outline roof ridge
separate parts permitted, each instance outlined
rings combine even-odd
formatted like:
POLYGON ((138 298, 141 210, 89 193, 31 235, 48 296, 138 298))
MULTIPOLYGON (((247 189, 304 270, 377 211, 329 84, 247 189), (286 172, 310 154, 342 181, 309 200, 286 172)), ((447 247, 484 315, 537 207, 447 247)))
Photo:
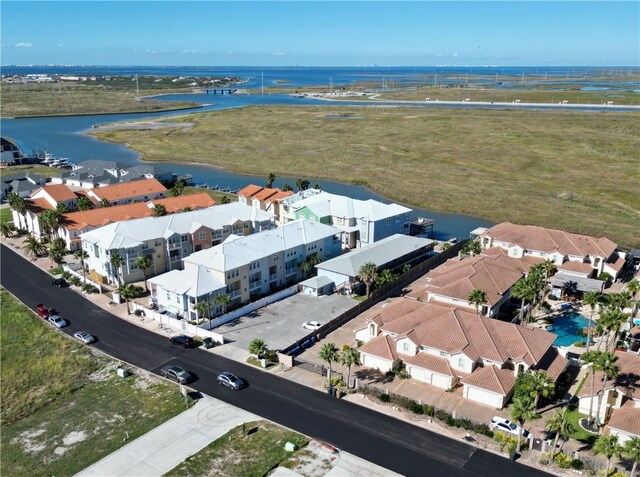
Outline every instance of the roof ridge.
MULTIPOLYGON (((522 330, 521 330, 519 325, 512 325, 515 326, 517 331, 520 338, 524 344, 525 348, 526 348, 529 355, 531 356, 532 360, 535 360, 535 356, 534 356, 532 351, 527 342, 527 341, 522 334, 522 330)), ((537 360, 536 363, 537 365, 537 360)))
POLYGON ((504 361, 504 353, 500 350, 504 350, 504 346, 499 336, 495 331, 492 326, 490 331, 489 327, 489 323, 493 324, 493 320, 488 318, 479 317, 482 326, 489 338, 491 344, 494 348, 494 350, 499 357, 504 361), (500 347, 495 341, 499 341, 500 347))

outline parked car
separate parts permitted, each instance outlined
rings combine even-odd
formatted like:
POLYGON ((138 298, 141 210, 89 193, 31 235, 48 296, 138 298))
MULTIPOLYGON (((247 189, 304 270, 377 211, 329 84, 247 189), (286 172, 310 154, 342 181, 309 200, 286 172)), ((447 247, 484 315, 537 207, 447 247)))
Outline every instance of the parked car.
POLYGON ((322 327, 323 326, 321 322, 315 321, 308 321, 304 323, 303 323, 302 327, 305 329, 312 330, 316 330, 322 327))
POLYGON ((95 337, 87 332, 83 331, 79 331, 75 333, 74 333, 73 337, 78 340, 85 344, 90 344, 94 342, 95 342, 95 337))
POLYGON ((57 315, 50 315, 47 319, 49 322, 58 328, 62 328, 66 326, 68 326, 68 322, 59 316, 57 315))
POLYGON ((36 313, 41 317, 46 319, 53 314, 53 309, 51 309, 47 307, 43 304, 40 304, 36 305, 36 313))
POLYGON ((193 338, 190 337, 185 335, 177 335, 179 336, 174 336, 170 338, 170 343, 176 345, 182 346, 184 348, 189 348, 194 346, 194 342, 193 338))
POLYGON ((160 369, 160 374, 165 377, 169 379, 173 380, 181 384, 187 384, 193 380, 193 375, 179 366, 168 365, 160 369))
POLYGON ((226 386, 233 390, 239 390, 244 386, 245 382, 240 378, 229 372, 223 372, 219 374, 217 379, 219 384, 226 386))
MULTIPOLYGON (((494 416, 491 421, 491 426, 493 430, 500 431, 517 437, 520 432, 520 426, 508 419, 497 416, 494 416)), ((529 432, 523 429, 522 435, 525 440, 529 440, 529 432)))
POLYGON ((66 287, 68 286, 68 282, 63 278, 56 278, 52 280, 52 285, 55 286, 62 288, 62 287, 66 287))

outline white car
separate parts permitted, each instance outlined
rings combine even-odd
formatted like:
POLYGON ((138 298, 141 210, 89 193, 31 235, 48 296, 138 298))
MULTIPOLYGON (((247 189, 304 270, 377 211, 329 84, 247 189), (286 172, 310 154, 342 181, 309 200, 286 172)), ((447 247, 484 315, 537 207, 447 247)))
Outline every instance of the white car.
POLYGON ((303 323, 302 327, 305 329, 310 330, 314 330, 314 331, 322 327, 324 325, 323 324, 317 321, 306 321, 308 322, 303 323))
MULTIPOLYGON (((520 426, 513 422, 508 419, 496 416, 494 416, 491 421, 491 426, 494 431, 500 431, 517 437, 520 432, 520 426)), ((529 440, 529 432, 523 429, 522 435, 525 440, 529 440)))
POLYGON ((95 341, 95 337, 87 332, 83 331, 79 331, 75 333, 74 333, 73 337, 78 340, 85 344, 90 344, 94 342, 95 341))
POLYGON ((48 317, 48 319, 49 323, 53 324, 55 326, 60 329, 66 326, 68 326, 68 322, 57 315, 52 315, 48 317))

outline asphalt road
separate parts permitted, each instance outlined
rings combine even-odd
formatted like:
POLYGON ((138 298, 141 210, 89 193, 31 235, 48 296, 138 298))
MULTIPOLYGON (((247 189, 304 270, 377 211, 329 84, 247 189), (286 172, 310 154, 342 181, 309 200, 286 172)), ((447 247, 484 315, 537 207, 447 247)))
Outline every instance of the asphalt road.
POLYGON ((119 359, 156 373, 167 363, 176 364, 196 374, 198 379, 190 386, 199 391, 312 437, 326 442, 369 461, 407 476, 514 476, 523 477, 549 475, 536 469, 511 462, 507 459, 373 411, 364 407, 334 398, 294 382, 198 349, 182 349, 170 344, 169 339, 121 320, 69 289, 60 289, 51 285, 51 276, 30 263, 2 244, 0 264, 0 283, 33 310, 38 302, 54 308, 71 324, 63 332, 70 335, 79 330, 85 330, 98 337, 98 341, 92 346, 119 359), (244 390, 234 392, 216 383, 216 375, 222 371, 230 371, 246 380, 249 384, 244 390))

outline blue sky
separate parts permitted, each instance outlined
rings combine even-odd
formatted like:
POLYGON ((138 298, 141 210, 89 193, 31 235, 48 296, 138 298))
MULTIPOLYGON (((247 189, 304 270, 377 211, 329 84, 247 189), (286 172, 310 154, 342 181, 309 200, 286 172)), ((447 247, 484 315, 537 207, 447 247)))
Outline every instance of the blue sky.
POLYGON ((314 65, 319 66, 374 65, 422 66, 441 65, 543 65, 640 66, 640 2, 523 2, 519 1, 423 2, 265 2, 97 2, 38 2, 1 0, 1 64, 172 65, 204 66, 231 65, 262 66, 314 65))

